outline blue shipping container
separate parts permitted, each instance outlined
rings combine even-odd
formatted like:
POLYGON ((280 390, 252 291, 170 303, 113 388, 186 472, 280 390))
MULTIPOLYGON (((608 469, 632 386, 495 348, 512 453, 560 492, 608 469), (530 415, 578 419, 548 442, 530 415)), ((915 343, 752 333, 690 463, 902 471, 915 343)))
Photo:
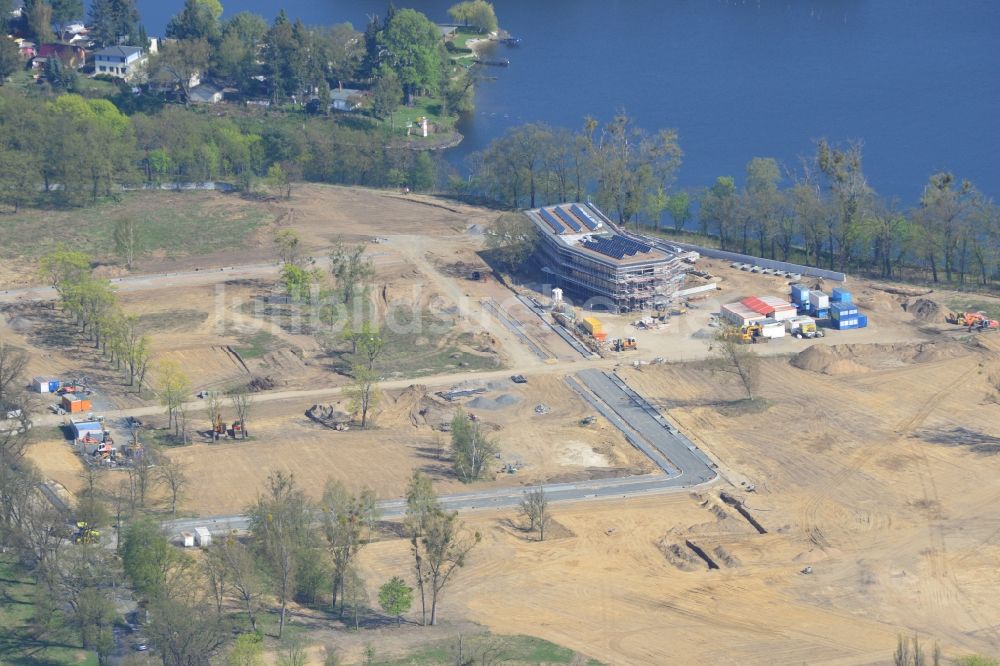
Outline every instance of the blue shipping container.
POLYGON ((793 284, 791 287, 792 302, 798 304, 804 304, 809 302, 809 288, 799 284, 793 284))
POLYGON ((831 295, 831 301, 841 303, 852 303, 852 295, 848 290, 841 288, 833 288, 831 295))
POLYGON ((822 309, 810 308, 810 314, 814 317, 819 319, 828 318, 830 313, 829 309, 825 308, 822 309))
POLYGON ((838 319, 846 317, 856 317, 859 312, 857 307, 848 303, 832 303, 830 310, 832 319, 838 319))
POLYGON ((55 393, 60 387, 62 383, 58 380, 52 380, 48 382, 48 391, 51 393, 55 393))
POLYGON ((863 328, 867 327, 868 323, 868 319, 867 315, 859 313, 858 318, 858 327, 863 328))
POLYGON ((844 330, 849 329, 858 328, 858 319, 854 318, 850 318, 848 319, 842 319, 834 321, 836 330, 844 330))

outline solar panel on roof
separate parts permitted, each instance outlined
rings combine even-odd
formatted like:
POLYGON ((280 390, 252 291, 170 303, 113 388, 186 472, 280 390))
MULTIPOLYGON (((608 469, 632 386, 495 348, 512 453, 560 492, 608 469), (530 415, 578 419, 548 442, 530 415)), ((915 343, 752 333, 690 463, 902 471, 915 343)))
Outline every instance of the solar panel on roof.
POLYGON ((578 216, 591 231, 595 230, 600 226, 600 223, 594 219, 591 215, 577 204, 573 204, 571 207, 572 212, 578 216))
POLYGON ((554 217, 542 207, 539 211, 541 216, 550 226, 558 234, 565 232, 566 228, 554 217))
POLYGON ((575 231, 578 232, 582 231, 582 226, 573 218, 560 207, 555 207, 554 209, 559 218, 575 231))

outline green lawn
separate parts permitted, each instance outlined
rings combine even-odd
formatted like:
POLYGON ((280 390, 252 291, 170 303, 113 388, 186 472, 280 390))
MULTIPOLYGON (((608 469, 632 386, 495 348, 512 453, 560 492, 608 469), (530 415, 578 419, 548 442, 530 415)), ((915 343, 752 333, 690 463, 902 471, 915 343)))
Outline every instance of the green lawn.
MULTIPOLYGON (((410 136, 419 137, 419 127, 417 123, 418 118, 426 116, 430 122, 446 130, 453 130, 457 118, 452 116, 442 115, 442 104, 439 99, 427 97, 417 97, 413 106, 400 106, 392 115, 392 122, 397 134, 405 134, 407 123, 414 123, 410 136)), ((435 139, 432 133, 427 140, 435 139)))
POLYGON ((451 41, 456 47, 463 48, 470 48, 468 44, 468 40, 481 39, 486 36, 471 28, 459 27, 451 41))
POLYGON ((0 556, 0 665, 35 665, 58 666, 64 665, 97 666, 96 654, 80 648, 77 637, 60 613, 56 614, 47 631, 39 632, 32 625, 36 610, 34 605, 36 585, 17 565, 14 557, 9 554, 0 556))
POLYGON ((242 199, 237 196, 203 191, 174 192, 152 191, 122 194, 119 201, 104 201, 86 208, 56 210, 24 209, 16 214, 6 212, 0 215, 0 228, 4 241, 0 246, 0 258, 12 259, 21 256, 35 259, 61 245, 88 252, 95 260, 114 261, 113 229, 120 219, 131 218, 138 222, 140 245, 144 253, 156 252, 171 257, 204 254, 230 247, 243 247, 252 232, 270 220, 270 215, 262 204, 242 199))
MULTIPOLYGON (((597 666, 601 663, 594 660, 584 661, 574 651, 535 637, 520 635, 508 636, 485 634, 464 637, 462 643, 462 655, 467 659, 472 658, 476 664, 485 651, 500 662, 491 660, 487 663, 501 663, 514 666, 523 665, 586 663, 590 666, 597 666)), ((455 664, 458 653, 458 640, 447 640, 434 643, 419 649, 401 659, 386 661, 375 661, 380 666, 420 666, 440 664, 455 664)))

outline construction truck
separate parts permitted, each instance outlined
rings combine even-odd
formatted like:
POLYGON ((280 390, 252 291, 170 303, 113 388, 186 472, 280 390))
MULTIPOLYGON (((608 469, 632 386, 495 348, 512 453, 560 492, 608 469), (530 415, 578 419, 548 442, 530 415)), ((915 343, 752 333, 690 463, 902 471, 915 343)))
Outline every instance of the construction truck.
POLYGON ((816 322, 813 318, 806 316, 798 316, 790 319, 786 320, 786 327, 789 333, 795 337, 809 339, 820 337, 824 337, 824 332, 817 326, 816 322))
POLYGON ((86 521, 80 521, 76 523, 77 529, 73 536, 73 542, 76 544, 90 544, 97 543, 100 538, 100 533, 98 530, 92 529, 86 521))
POLYGON ((633 337, 629 337, 625 338, 616 338, 612 340, 611 345, 612 350, 616 352, 632 351, 637 350, 637 340, 633 337))
POLYGON ((962 326, 968 328, 970 331, 974 329, 981 330, 997 330, 1000 326, 1000 322, 989 318, 985 312, 981 311, 975 312, 951 313, 945 318, 948 323, 962 326))

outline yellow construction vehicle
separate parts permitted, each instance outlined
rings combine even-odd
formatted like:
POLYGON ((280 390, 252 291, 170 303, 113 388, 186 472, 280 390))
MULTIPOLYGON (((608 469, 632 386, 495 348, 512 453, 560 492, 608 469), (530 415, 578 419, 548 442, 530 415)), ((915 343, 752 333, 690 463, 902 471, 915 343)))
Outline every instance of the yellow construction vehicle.
POLYGON ((976 312, 951 313, 946 316, 946 322, 966 327, 971 331, 972 329, 987 330, 995 330, 1000 328, 1000 322, 990 319, 984 311, 976 312))
POLYGON ((762 342, 769 342, 770 338, 763 336, 763 328, 760 324, 754 323, 728 329, 726 335, 735 339, 745 344, 752 344, 762 342))
POLYGON ((77 529, 73 536, 73 540, 75 544, 90 544, 98 542, 100 538, 100 532, 97 530, 91 529, 86 521, 80 521, 76 523, 77 529))

